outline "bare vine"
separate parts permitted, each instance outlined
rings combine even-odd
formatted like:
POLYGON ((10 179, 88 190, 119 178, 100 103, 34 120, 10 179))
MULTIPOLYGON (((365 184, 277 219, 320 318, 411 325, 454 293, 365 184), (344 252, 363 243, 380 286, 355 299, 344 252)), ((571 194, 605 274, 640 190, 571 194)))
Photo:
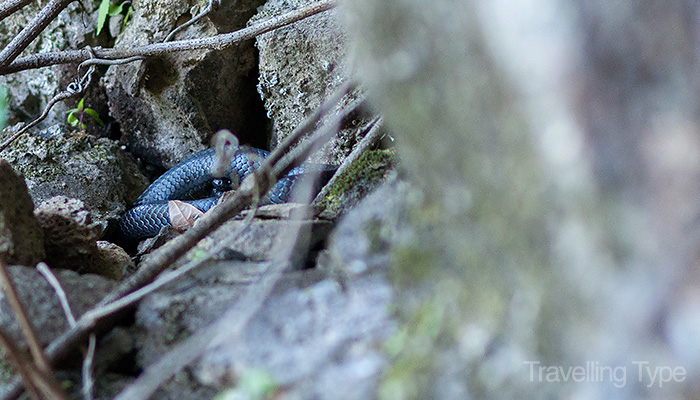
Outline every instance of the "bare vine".
MULTIPOLYGON (((96 58, 110 60, 122 59, 135 56, 150 57, 178 51, 188 51, 206 49, 221 50, 236 43, 253 38, 267 32, 293 23, 308 17, 330 9, 337 5, 337 0, 320 0, 309 5, 281 15, 261 21, 245 28, 229 33, 216 35, 211 37, 151 44, 132 48, 111 48, 107 49, 99 47, 92 49, 96 58)), ((86 49, 37 54, 17 59, 8 65, 0 65, 0 75, 5 75, 29 69, 34 69, 59 64, 82 62, 92 57, 92 53, 86 49)))

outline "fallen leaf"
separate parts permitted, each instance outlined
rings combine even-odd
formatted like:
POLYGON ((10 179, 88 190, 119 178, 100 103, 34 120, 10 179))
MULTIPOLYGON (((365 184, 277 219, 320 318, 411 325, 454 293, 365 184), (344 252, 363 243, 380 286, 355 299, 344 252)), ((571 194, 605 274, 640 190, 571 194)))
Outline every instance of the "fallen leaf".
POLYGON ((185 228, 193 226, 195 220, 204 214, 204 213, 191 204, 178 200, 170 200, 168 203, 168 208, 171 225, 174 229, 183 230, 185 228))

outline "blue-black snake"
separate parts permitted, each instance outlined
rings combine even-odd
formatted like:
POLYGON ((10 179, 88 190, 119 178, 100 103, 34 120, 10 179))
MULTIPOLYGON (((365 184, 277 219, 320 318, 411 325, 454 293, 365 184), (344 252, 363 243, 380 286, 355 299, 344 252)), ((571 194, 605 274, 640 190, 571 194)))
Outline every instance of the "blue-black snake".
MULTIPOLYGON (((204 212, 216 204, 220 195, 231 187, 230 182, 212 177, 211 168, 216 156, 214 149, 206 149, 187 158, 169 170, 157 179, 140 195, 131 208, 120 219, 120 228, 125 238, 135 240, 155 236, 163 226, 170 226, 167 200, 184 200, 204 212)), ((231 160, 230 166, 225 176, 238 176, 239 183, 258 166, 263 159, 268 156, 269 152, 254 148, 239 148, 231 160)), ((293 169, 274 186, 261 200, 262 204, 277 204, 289 201, 295 181, 308 167, 302 165, 293 169)), ((322 181, 327 181, 335 170, 334 166, 316 164, 316 169, 322 170, 322 181)))

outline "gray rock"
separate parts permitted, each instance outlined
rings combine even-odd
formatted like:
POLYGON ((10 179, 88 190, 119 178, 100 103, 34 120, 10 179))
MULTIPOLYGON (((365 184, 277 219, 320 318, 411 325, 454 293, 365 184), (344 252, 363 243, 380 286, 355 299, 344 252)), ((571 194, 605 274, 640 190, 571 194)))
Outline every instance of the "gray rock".
MULTIPOLYGON (((350 75, 346 58, 346 35, 337 19, 337 11, 331 10, 303 20, 291 25, 258 36, 256 42, 260 55, 259 67, 260 71, 258 90, 264 101, 268 117, 274 122, 274 135, 272 139, 272 147, 283 140, 339 86, 350 75)), ((365 117, 358 116, 339 131, 338 135, 327 148, 328 156, 326 162, 337 164, 348 154, 364 130, 367 121, 365 117)), ((271 0, 261 7, 259 13, 251 19, 251 23, 292 10, 304 5, 311 4, 313 0, 294 1, 282 0, 271 0)), ((357 92, 344 99, 345 104, 352 102, 356 98, 357 92)))
MULTIPOLYGON (((189 155, 203 149, 214 131, 226 128, 237 134, 243 143, 250 143, 259 146, 265 142, 261 111, 253 83, 249 76, 255 65, 255 55, 252 43, 248 42, 222 50, 203 50, 187 52, 177 52, 159 58, 111 67, 103 80, 108 95, 110 114, 119 122, 123 135, 122 140, 133 154, 148 164, 169 168, 189 155)), ((200 12, 206 2, 187 0, 143 0, 135 3, 131 19, 115 46, 144 45, 162 41, 175 26, 200 12)), ((261 1, 236 2, 235 12, 222 9, 217 16, 226 20, 228 28, 243 27, 261 1)), ((221 32, 209 18, 204 18, 178 34, 175 39, 188 39, 215 35, 221 32)))
POLYGON ((44 258, 44 248, 42 231, 33 213, 34 206, 24 181, 20 176, 16 174, 11 165, 6 161, 0 158, 0 257, 5 263, 32 266, 44 258))
POLYGON ((97 241, 97 246, 101 261, 95 273, 108 277, 112 279, 119 280, 135 271, 135 264, 127 252, 122 248, 110 242, 104 241, 97 241))
POLYGON ((93 225, 90 214, 85 208, 82 201, 61 196, 56 196, 39 204, 35 210, 35 214, 43 230, 45 239, 46 261, 53 268, 71 269, 81 273, 94 272, 98 267, 100 256, 97 248, 96 241, 101 229, 97 226, 93 225))
MULTIPOLYGON (((366 198, 341 221, 333 237, 321 268, 284 273, 271 295, 245 328, 239 338, 207 351, 200 361, 166 385, 162 395, 173 399, 178 391, 207 387, 230 387, 234 381, 240 385, 226 394, 232 396, 245 395, 244 382, 252 374, 284 388, 284 399, 364 399, 373 397, 386 359, 378 347, 395 332, 396 326, 388 312, 394 293, 386 276, 389 266, 389 243, 397 239, 397 221, 405 210, 407 184, 391 181, 366 198)), ((174 283, 144 300, 139 306, 136 319, 139 362, 145 365, 153 363, 172 346, 218 318, 239 299, 246 290, 255 290, 255 284, 269 267, 269 263, 214 261, 174 283)))
POLYGON ((396 286, 397 308, 406 332, 405 342, 384 376, 381 393, 393 397, 455 399, 490 398, 664 399, 697 397, 700 356, 697 344, 698 327, 697 240, 700 225, 693 223, 700 213, 699 118, 693 99, 698 97, 696 36, 700 9, 697 3, 676 0, 653 8, 621 1, 525 2, 485 1, 349 0, 342 2, 358 74, 395 137, 403 168, 422 194, 411 202, 409 220, 416 239, 392 247, 392 278, 396 286), (670 385, 654 386, 630 360, 647 361, 653 370, 678 368, 684 376, 670 385), (590 362, 618 371, 616 378, 587 371, 583 379, 536 375, 538 371, 584 369, 590 362))
MULTIPOLYGON (((233 378, 248 371, 263 370, 278 384, 283 384, 293 398, 366 398, 376 383, 377 373, 385 363, 376 346, 396 329, 387 314, 392 291, 386 280, 373 276, 364 276, 344 290, 336 281, 325 279, 315 269, 284 274, 275 291, 245 329, 240 340, 207 352, 199 363, 178 376, 195 378, 190 384, 200 390, 207 387, 228 386, 233 378), (345 393, 345 397, 333 397, 345 393)), ((145 299, 139 306, 136 319, 139 362, 144 366, 154 362, 172 346, 215 320, 264 274, 270 264, 219 261, 202 268, 189 277, 145 299)), ((172 398, 186 386, 171 382, 164 386, 165 398, 172 398)))
POLYGON ((63 196, 80 199, 91 214, 94 222, 105 228, 111 222, 115 222, 128 205, 134 201, 146 186, 146 180, 138 170, 132 159, 114 142, 105 138, 98 139, 88 135, 71 135, 62 127, 58 125, 38 133, 44 137, 26 134, 13 143, 2 155, 24 176, 34 202, 39 203, 55 196, 63 196))
POLYGON ((35 213, 44 234, 47 264, 55 268, 70 269, 80 273, 94 273, 116 280, 121 279, 124 274, 133 267, 131 259, 127 253, 117 245, 104 241, 97 241, 102 229, 93 223, 90 212, 85 209, 82 201, 61 196, 56 196, 42 203, 36 208, 35 213))
POLYGON ((382 185, 369 195, 343 217, 331 236, 325 256, 319 261, 319 267, 330 271, 335 275, 345 280, 352 277, 375 273, 385 273, 390 265, 390 249, 399 243, 407 233, 405 225, 401 222, 406 218, 408 203, 407 198, 414 190, 406 183, 393 178, 382 185))
MULTIPOLYGON (((27 309, 28 318, 33 322, 40 343, 45 346, 69 327, 62 308, 54 290, 40 272, 33 267, 9 266, 9 273, 17 288, 19 297, 27 309)), ((66 270, 53 270, 66 295, 74 315, 77 319, 100 300, 115 286, 116 282, 93 274, 80 275, 75 272, 66 270)), ((24 343, 23 337, 5 296, 0 292, 0 325, 17 343, 24 343)))
POLYGON ((239 339, 211 350, 203 357, 196 371, 197 376, 206 382, 220 383, 229 381, 249 370, 264 370, 274 382, 285 387, 286 398, 353 399, 371 398, 382 368, 386 362, 377 347, 394 332, 395 326, 387 314, 393 291, 387 281, 374 276, 368 276, 352 282, 344 288, 333 280, 324 280, 305 288, 297 288, 272 296, 249 324, 239 339))
MULTIPOLYGON (((249 224, 242 220, 234 220, 227 222, 224 226, 201 241, 197 248, 201 251, 206 251, 214 245, 224 241, 228 242, 227 249, 238 253, 253 261, 270 260, 273 256, 272 252, 279 241, 290 239, 284 233, 290 228, 298 226, 299 223, 285 220, 267 219, 255 219, 249 224)), ((305 249, 299 248, 298 252, 301 253, 315 247, 327 237, 332 227, 332 223, 324 220, 301 221, 303 231, 310 231, 311 239, 309 243, 304 243, 305 249)))

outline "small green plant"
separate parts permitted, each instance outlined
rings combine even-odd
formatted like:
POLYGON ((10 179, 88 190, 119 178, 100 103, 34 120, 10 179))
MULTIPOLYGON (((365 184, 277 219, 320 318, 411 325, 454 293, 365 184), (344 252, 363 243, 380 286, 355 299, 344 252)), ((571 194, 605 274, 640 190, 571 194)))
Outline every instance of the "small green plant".
POLYGON ((84 130, 86 127, 84 120, 85 115, 89 115, 95 122, 101 126, 105 126, 103 122, 96 111, 90 108, 84 107, 84 97, 79 102, 76 108, 73 108, 68 111, 67 121, 70 125, 74 127, 79 125, 81 130, 84 130))
POLYGON ((125 1, 118 5, 112 5, 109 0, 101 0, 98 10, 98 18, 96 34, 98 36, 104 27, 107 17, 110 16, 114 17, 120 14, 124 11, 124 6, 128 7, 126 10, 126 14, 124 18, 123 25, 127 22, 130 16, 131 8, 131 1, 125 1))

